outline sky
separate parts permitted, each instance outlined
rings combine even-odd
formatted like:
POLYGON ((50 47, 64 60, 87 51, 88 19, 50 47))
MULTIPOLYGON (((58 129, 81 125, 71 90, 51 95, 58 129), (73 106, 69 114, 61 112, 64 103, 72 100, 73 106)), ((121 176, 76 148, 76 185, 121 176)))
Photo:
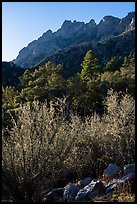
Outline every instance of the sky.
POLYGON ((58 30, 61 26, 65 20, 69 20, 74 21, 74 20, 87 23, 92 19, 98 24, 104 16, 111 15, 120 18, 120 19, 124 17, 130 12, 135 11, 135 2, 2 2, 2 61, 10 61, 16 58, 22 48, 27 46, 31 42, 38 39, 45 32, 50 29, 54 32, 58 30))

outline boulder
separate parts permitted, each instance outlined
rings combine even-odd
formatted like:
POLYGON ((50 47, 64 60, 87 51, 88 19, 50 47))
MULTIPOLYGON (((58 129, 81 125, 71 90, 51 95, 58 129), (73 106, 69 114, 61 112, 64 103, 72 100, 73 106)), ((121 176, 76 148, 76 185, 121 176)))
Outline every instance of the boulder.
POLYGON ((91 177, 87 177, 83 179, 82 178, 79 182, 78 180, 78 185, 82 188, 83 188, 89 184, 92 180, 91 177))
POLYGON ((105 194, 107 194, 113 191, 117 186, 117 183, 115 178, 114 180, 108 183, 105 187, 105 194))
POLYGON ((103 174, 104 178, 109 178, 107 179, 113 178, 119 176, 119 175, 122 171, 122 169, 118 166, 115 164, 109 164, 109 166, 104 170, 103 174))
POLYGON ((133 181, 135 178, 135 174, 133 173, 129 173, 131 174, 128 174, 118 179, 114 179, 105 186, 106 190, 105 188, 105 192, 106 194, 109 193, 115 189, 127 183, 128 182, 133 181))
POLYGON ((62 198, 64 192, 64 188, 57 188, 55 189, 54 189, 48 193, 42 201, 45 202, 56 202, 60 200, 60 198, 62 198))
POLYGON ((135 174, 134 173, 130 173, 125 175, 120 179, 123 180, 124 182, 129 181, 135 179, 135 174))
POLYGON ((124 175, 126 175, 131 173, 135 173, 135 164, 127 164, 129 165, 125 165, 124 168, 124 175))
POLYGON ((63 196, 65 200, 72 199, 74 199, 76 196, 80 188, 77 184, 70 183, 64 187, 64 191, 63 196))
POLYGON ((79 202, 80 201, 87 201, 99 194, 102 194, 104 192, 105 188, 103 183, 99 180, 93 179, 88 185, 81 189, 79 191, 75 199, 75 200, 79 202))

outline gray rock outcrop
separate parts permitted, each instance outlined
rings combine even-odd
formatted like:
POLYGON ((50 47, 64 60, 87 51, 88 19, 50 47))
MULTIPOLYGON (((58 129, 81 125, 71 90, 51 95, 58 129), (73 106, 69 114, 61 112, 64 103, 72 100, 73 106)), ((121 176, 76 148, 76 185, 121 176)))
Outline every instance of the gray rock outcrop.
POLYGON ((120 167, 115 164, 109 164, 109 166, 104 170, 103 174, 104 178, 110 178, 108 179, 113 178, 119 175, 122 171, 121 167, 120 167))
POLYGON ((92 180, 91 177, 87 177, 83 179, 82 178, 79 182, 78 180, 78 185, 82 188, 89 184, 92 180))
POLYGON ((135 178, 135 174, 133 173, 129 173, 131 174, 128 174, 124 176, 122 176, 122 177, 118 179, 114 179, 105 186, 106 189, 105 192, 107 194, 111 192, 117 188, 117 189, 122 186, 126 184, 128 182, 130 182, 134 180, 135 178))
POLYGON ((105 188, 104 183, 103 185, 102 181, 94 179, 93 179, 88 185, 81 189, 79 191, 75 199, 75 200, 80 202, 81 201, 87 201, 89 200, 95 196, 99 194, 102 194, 105 188))
POLYGON ((98 25, 97 33, 96 37, 98 40, 102 40, 104 39, 113 37, 117 35, 118 34, 116 30, 116 28, 119 24, 120 23, 120 19, 118 18, 116 18, 112 16, 105 16, 100 22, 98 25))
POLYGON ((106 181, 101 179, 97 179, 95 178, 91 180, 91 177, 87 177, 83 179, 82 179, 76 183, 71 183, 67 184, 64 188, 56 188, 51 191, 44 197, 42 201, 45 202, 71 202, 75 201, 76 202, 83 202, 88 201, 88 202, 95 198, 97 196, 98 200, 100 197, 105 196, 115 190, 119 191, 118 190, 125 185, 130 183, 131 187, 134 193, 135 183, 135 173, 133 173, 133 169, 132 169, 132 173, 127 173, 131 171, 132 166, 133 168, 133 164, 125 165, 126 166, 128 171, 124 172, 124 174, 119 176, 120 177, 116 179, 118 171, 122 169, 115 164, 111 164, 105 169, 105 173, 106 171, 108 175, 111 175, 111 179, 110 181, 106 183, 106 181), (113 174, 113 179, 112 177, 113 174))
POLYGON ((64 190, 64 188, 58 188, 54 189, 47 194, 45 198, 44 197, 42 201, 45 202, 55 202, 59 201, 59 199, 63 196, 64 190))
POLYGON ((129 165, 125 165, 124 168, 124 175, 126 175, 131 173, 135 173, 135 164, 127 164, 129 165))
POLYGON ((93 19, 88 23, 74 21, 72 22, 69 20, 65 20, 63 24, 60 29, 58 29, 55 33, 50 30, 49 30, 36 40, 35 40, 28 44, 28 46, 23 48, 19 53, 17 57, 13 62, 17 65, 23 68, 28 68, 32 67, 38 63, 46 57, 47 57, 56 52, 65 48, 69 48, 72 46, 77 45, 81 43, 91 42, 94 46, 92 47, 95 47, 99 42, 106 41, 109 39, 112 39, 120 34, 130 32, 130 31, 135 29, 135 12, 130 12, 125 18, 121 19, 111 16, 106 16, 102 19, 98 25, 97 25, 93 19))
POLYGON ((79 187, 77 184, 69 183, 68 185, 64 187, 64 192, 63 196, 65 200, 72 199, 74 199, 76 196, 80 188, 79 187))

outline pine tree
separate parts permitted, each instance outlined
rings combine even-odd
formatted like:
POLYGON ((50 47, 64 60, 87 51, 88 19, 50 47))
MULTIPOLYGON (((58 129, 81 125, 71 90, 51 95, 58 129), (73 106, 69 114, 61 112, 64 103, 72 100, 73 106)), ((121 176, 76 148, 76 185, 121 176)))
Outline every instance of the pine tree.
POLYGON ((99 71, 99 62, 95 54, 92 50, 89 50, 86 54, 86 56, 85 56, 83 61, 81 65, 83 68, 81 72, 81 77, 82 79, 87 81, 91 79, 92 79, 92 78, 94 74, 95 73, 99 71))
POLYGON ((114 55, 107 63, 104 69, 104 71, 114 72, 115 71, 119 69, 120 65, 120 63, 114 55))

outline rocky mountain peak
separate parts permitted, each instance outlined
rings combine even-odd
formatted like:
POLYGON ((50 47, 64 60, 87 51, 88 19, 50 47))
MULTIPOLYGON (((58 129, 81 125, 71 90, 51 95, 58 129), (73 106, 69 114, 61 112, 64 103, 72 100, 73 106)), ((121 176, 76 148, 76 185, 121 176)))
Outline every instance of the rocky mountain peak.
POLYGON ((51 35, 52 34, 52 30, 49 29, 47 32, 43 33, 43 35, 41 36, 47 37, 51 35))
POLYGON ((85 24, 84 22, 77 22, 75 19, 72 23, 70 20, 65 20, 63 24, 59 30, 57 30, 57 32, 55 34, 56 37, 60 37, 59 36, 64 38, 67 39, 65 38, 70 38, 74 37, 75 34, 76 36, 79 31, 81 33, 84 28, 85 24))
POLYGON ((110 15, 109 16, 105 16, 100 22, 101 23, 111 23, 112 24, 114 22, 118 23, 119 21, 120 23, 120 19, 116 17, 114 17, 110 15))
POLYGON ((61 28, 61 29, 65 29, 69 28, 72 24, 71 20, 65 20, 62 25, 61 28))
POLYGON ((98 27, 97 32, 97 40, 102 40, 106 38, 107 36, 107 38, 114 37, 115 35, 115 33, 116 29, 120 22, 120 19, 116 17, 110 16, 105 16, 99 23, 97 27, 98 27))
POLYGON ((21 67, 31 67, 33 66, 46 57, 47 57, 57 51, 65 48, 82 43, 90 42, 94 44, 112 38, 121 34, 125 32, 133 30, 135 27, 135 12, 130 12, 127 16, 121 19, 114 17, 110 15, 106 16, 100 21, 98 25, 96 24, 94 19, 90 19, 89 23, 79 22, 75 20, 73 22, 70 20, 65 20, 62 25, 56 32, 52 32, 52 30, 49 30, 36 40, 35 40, 28 44, 28 46, 22 49, 17 57, 14 61, 14 63, 21 67))
POLYGON ((135 18, 135 12, 129 12, 127 16, 124 18, 131 20, 134 16, 135 18))
POLYGON ((135 29, 135 12, 131 12, 129 13, 128 14, 126 17, 122 18, 118 26, 117 25, 117 30, 119 34, 125 32, 123 31, 129 30, 130 26, 129 26, 130 24, 133 30, 133 25, 135 29), (131 24, 132 21, 132 26, 131 24))
POLYGON ((97 26, 97 24, 96 24, 94 19, 92 19, 89 21, 90 22, 86 24, 87 26, 92 28, 97 26))
POLYGON ((42 42, 40 43, 45 42, 51 40, 53 37, 52 29, 51 31, 50 28, 47 32, 43 33, 43 34, 39 39, 38 37, 39 42, 42 42))

